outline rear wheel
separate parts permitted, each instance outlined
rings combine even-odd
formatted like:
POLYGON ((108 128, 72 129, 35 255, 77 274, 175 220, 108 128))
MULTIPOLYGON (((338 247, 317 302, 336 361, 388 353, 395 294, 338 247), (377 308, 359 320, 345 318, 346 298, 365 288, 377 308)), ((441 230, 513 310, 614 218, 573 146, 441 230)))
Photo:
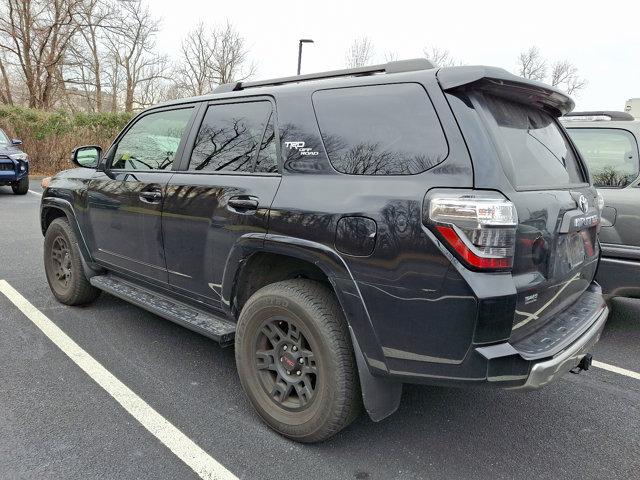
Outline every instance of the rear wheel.
POLYGON ((27 193, 29 188, 29 182, 28 177, 25 177, 20 180, 12 185, 12 189, 14 194, 19 195, 23 195, 27 193))
POLYGON ((59 302, 69 305, 80 305, 90 303, 99 296, 100 290, 92 286, 85 275, 76 238, 66 218, 56 218, 49 226, 45 234, 44 249, 44 261, 47 280, 52 292, 59 302))
POLYGON ((348 330, 340 307, 332 292, 325 286, 315 281, 296 279, 270 284, 256 292, 243 307, 238 323, 235 354, 238 371, 243 388, 262 419, 272 428, 286 437, 303 442, 321 441, 333 435, 349 424, 358 414, 361 402, 356 366, 348 330))

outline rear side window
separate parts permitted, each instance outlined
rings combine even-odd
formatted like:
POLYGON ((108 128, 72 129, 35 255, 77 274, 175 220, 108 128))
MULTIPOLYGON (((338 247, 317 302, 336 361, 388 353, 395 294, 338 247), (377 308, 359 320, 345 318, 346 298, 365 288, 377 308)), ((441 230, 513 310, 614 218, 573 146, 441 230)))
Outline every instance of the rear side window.
POLYGON ((259 167, 257 171, 268 172, 277 171, 274 131, 271 118, 272 108, 271 103, 266 101, 229 104, 209 105, 194 145, 188 170, 212 172, 221 171, 244 172, 254 172, 257 160, 259 167))
POLYGON ((418 84, 408 83, 355 87, 318 91, 313 94, 313 103, 325 148, 333 167, 341 173, 359 175, 404 175, 421 173, 443 161, 448 153, 447 142, 434 109, 424 89, 418 84))
POLYGON ((624 187, 633 181, 638 176, 639 170, 638 146, 634 137, 631 132, 622 129, 602 128, 575 128, 568 130, 572 139, 577 146, 588 166, 594 183, 598 187, 624 187))
POLYGON ((494 124, 501 152, 500 156, 504 169, 516 188, 546 187, 585 183, 579 163, 568 140, 561 130, 553 116, 535 107, 488 95, 479 97, 494 124))

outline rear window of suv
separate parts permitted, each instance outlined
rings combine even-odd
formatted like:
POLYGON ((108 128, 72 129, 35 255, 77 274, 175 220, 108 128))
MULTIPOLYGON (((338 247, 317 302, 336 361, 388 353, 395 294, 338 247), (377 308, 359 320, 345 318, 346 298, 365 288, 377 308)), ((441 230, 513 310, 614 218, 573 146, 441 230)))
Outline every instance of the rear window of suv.
POLYGON ((550 187, 586 183, 578 160, 569 141, 553 116, 538 108, 490 95, 483 95, 478 98, 489 114, 489 122, 494 123, 494 129, 497 133, 501 161, 507 174, 516 188, 550 187))
POLYGON ((333 167, 341 173, 360 175, 404 175, 421 173, 443 161, 448 153, 448 146, 436 113, 425 90, 418 84, 408 83, 353 87, 318 91, 313 94, 313 103, 325 148, 333 167))
POLYGON ((610 128, 574 128, 568 130, 570 135, 588 166, 594 183, 598 187, 624 187, 632 182, 638 176, 639 168, 638 146, 632 133, 626 130, 610 128))

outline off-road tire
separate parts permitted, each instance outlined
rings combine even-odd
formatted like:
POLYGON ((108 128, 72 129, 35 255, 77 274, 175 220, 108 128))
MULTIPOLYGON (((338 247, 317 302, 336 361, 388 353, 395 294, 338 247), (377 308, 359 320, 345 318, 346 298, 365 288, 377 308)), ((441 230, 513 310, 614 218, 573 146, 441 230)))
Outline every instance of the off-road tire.
POLYGON ((52 292, 58 301, 67 305, 84 305, 92 302, 98 297, 101 291, 91 285, 84 272, 77 240, 66 218, 55 218, 47 229, 44 242, 44 261, 46 277, 52 292), (63 270, 68 272, 67 282, 60 279, 63 270), (54 251, 60 256, 60 251, 64 251, 66 246, 66 253, 62 253, 62 258, 56 261, 54 251), (60 266, 61 262, 65 265, 64 270, 60 266))
MULTIPOLYGON (((284 436, 299 442, 315 442, 327 439, 348 425, 360 413, 362 401, 352 344, 342 310, 332 291, 322 283, 305 279, 294 279, 279 282, 265 286, 253 294, 245 304, 239 317, 235 340, 235 353, 237 368, 241 383, 251 403, 265 423, 284 436), (280 373, 259 366, 263 361, 256 361, 258 348, 257 343, 261 338, 265 340, 264 327, 275 323, 295 333, 297 328, 312 353, 317 371, 313 395, 306 406, 300 405, 298 412, 287 409, 276 397, 281 395, 270 395, 264 385, 268 378, 279 377, 280 373)), ((281 371, 288 368, 274 347, 273 361, 282 363, 273 366, 281 371)), ((282 375, 295 380, 297 371, 290 376, 282 375)), ((269 340, 269 347, 274 345, 269 340)))
POLYGON ((14 194, 19 195, 24 195, 28 192, 29 188, 29 182, 28 177, 25 177, 20 180, 14 184, 11 185, 14 194))

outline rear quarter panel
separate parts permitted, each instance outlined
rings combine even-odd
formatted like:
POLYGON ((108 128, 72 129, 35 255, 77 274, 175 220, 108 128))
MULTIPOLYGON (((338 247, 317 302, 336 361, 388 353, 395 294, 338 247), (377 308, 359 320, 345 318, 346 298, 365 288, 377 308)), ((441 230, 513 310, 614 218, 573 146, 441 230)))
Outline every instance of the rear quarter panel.
MULTIPOLYGON (((348 295, 361 294, 369 317, 360 324, 351 325, 367 358, 377 356, 368 345, 379 346, 390 369, 395 371, 416 370, 430 362, 459 363, 464 359, 472 340, 476 314, 476 301, 466 284, 422 226, 422 207, 425 194, 431 187, 472 187, 473 172, 467 150, 454 119, 441 91, 436 84, 425 79, 423 84, 431 99, 447 137, 449 153, 443 162, 423 174, 396 176, 366 176, 341 174, 334 170, 327 158, 314 114, 310 88, 304 95, 282 95, 277 99, 280 132, 282 145, 283 179, 270 212, 269 234, 293 237, 318 242, 335 251, 335 240, 338 221, 345 216, 367 217, 376 221, 377 231, 374 252, 369 256, 357 256, 338 252, 355 280, 355 290, 349 291, 348 295), (313 157, 303 157, 285 148, 285 142, 302 140, 320 153, 313 157)), ((396 75, 393 80, 402 81, 402 75, 396 75)), ((339 278, 337 283, 344 284, 345 278, 339 278)), ((415 73, 410 81, 415 82, 415 73)))

